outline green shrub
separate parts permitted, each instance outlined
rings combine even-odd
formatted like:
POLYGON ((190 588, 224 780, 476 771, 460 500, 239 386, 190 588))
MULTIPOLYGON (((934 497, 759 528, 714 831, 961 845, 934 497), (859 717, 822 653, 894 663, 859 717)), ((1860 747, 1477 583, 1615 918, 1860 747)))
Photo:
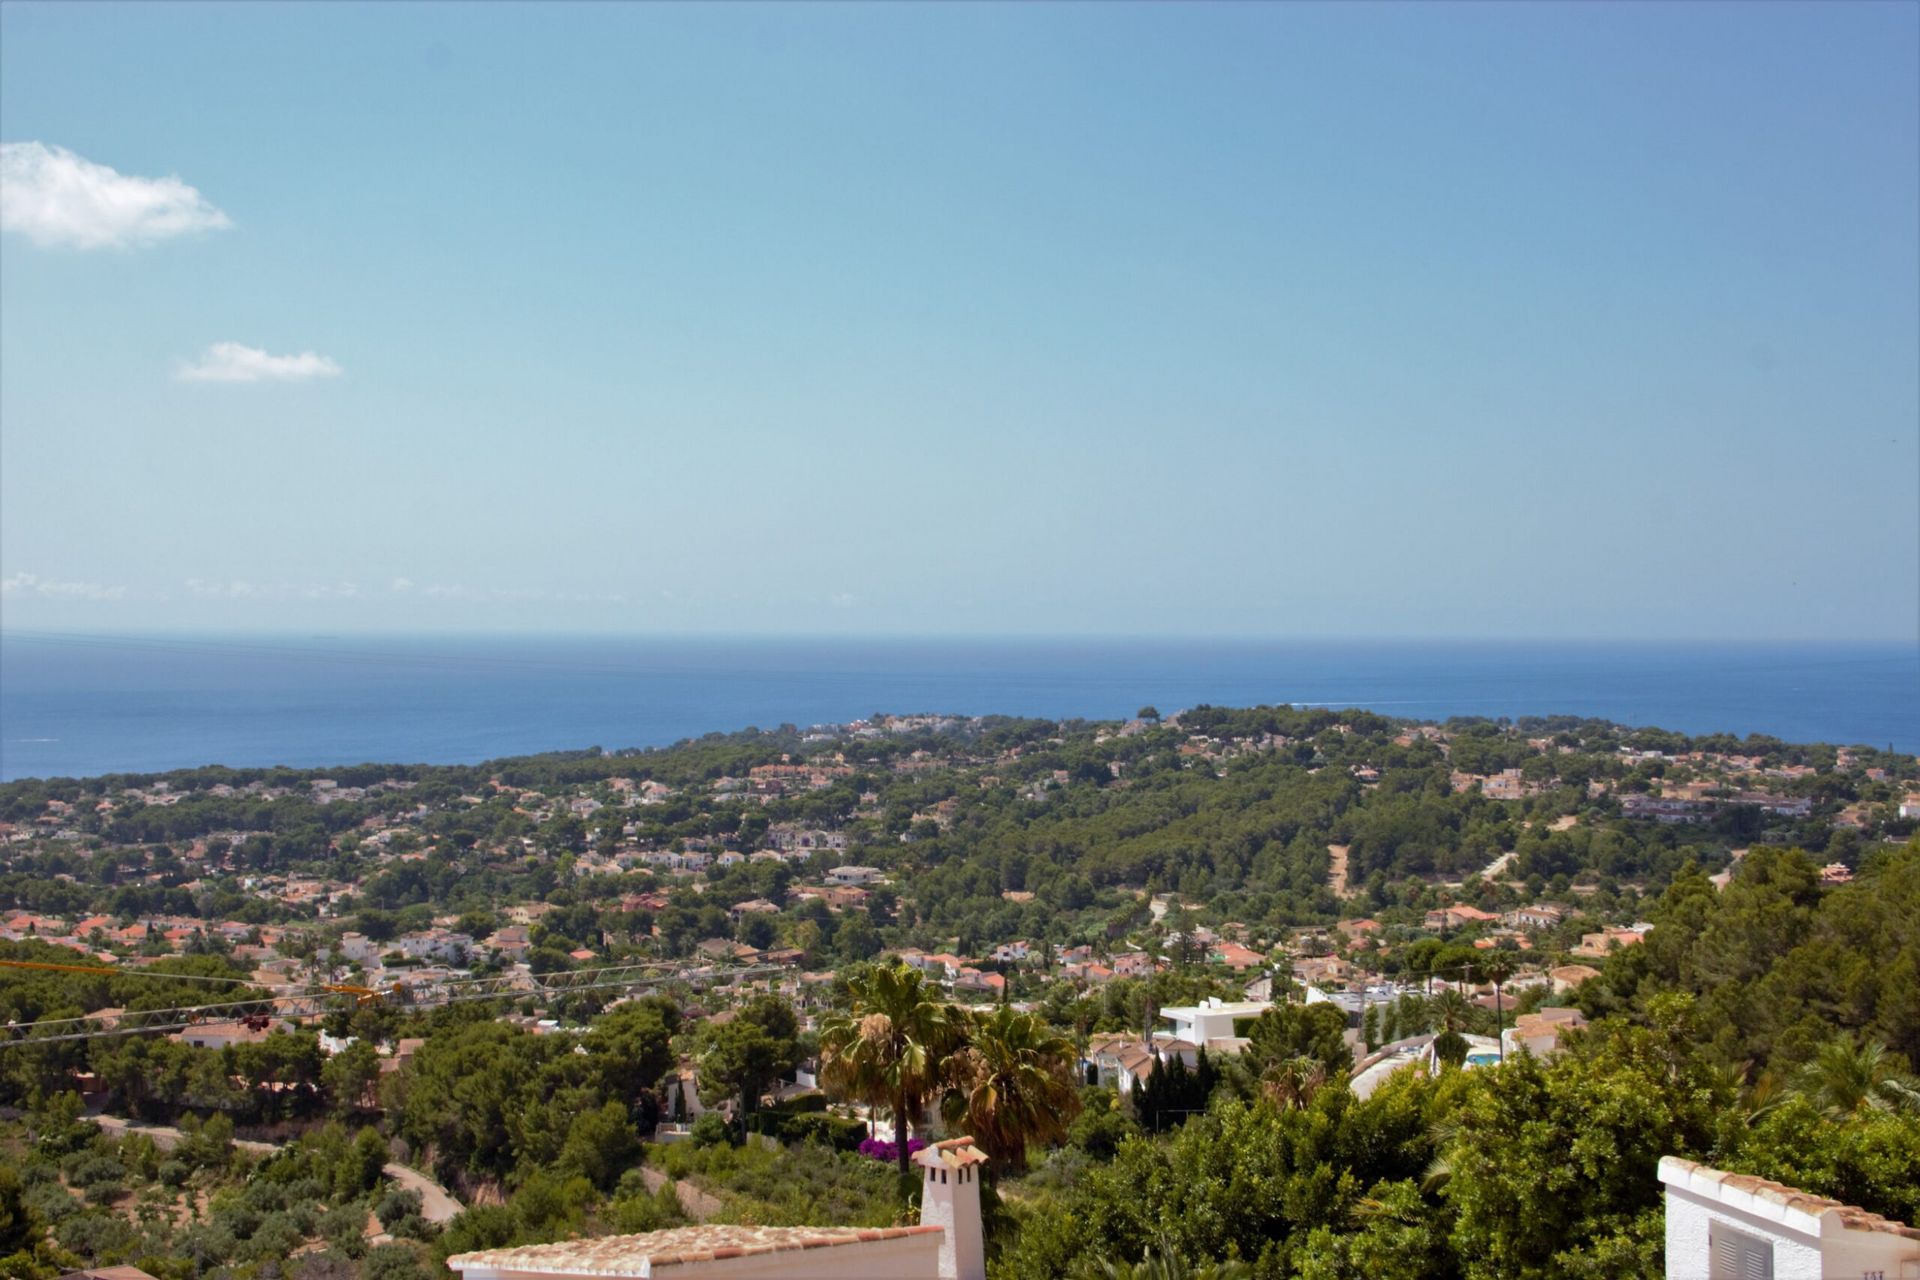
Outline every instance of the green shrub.
POLYGON ((892 1166, 811 1143, 771 1149, 756 1144, 700 1148, 682 1142, 659 1150, 658 1165, 677 1179, 691 1178, 704 1190, 725 1196, 728 1205, 722 1220, 753 1222, 762 1225, 887 1225, 894 1221, 901 1201, 892 1166))
POLYGON ((351 1202, 330 1207, 320 1216, 316 1226, 318 1234, 334 1249, 352 1258, 358 1259, 366 1250, 364 1231, 367 1213, 361 1203, 351 1202))
POLYGON ((233 1257, 236 1247, 235 1234, 225 1225, 218 1222, 191 1226, 176 1238, 174 1244, 175 1254, 192 1262, 197 1273, 203 1273, 225 1263, 233 1257))
POLYGON ((89 1202, 96 1205, 105 1206, 112 1203, 125 1193, 125 1184, 115 1180, 106 1180, 93 1182, 86 1189, 86 1197, 89 1202))
POLYGON ((311 1197, 291 1201, 285 1211, 300 1231, 303 1237, 313 1235, 317 1228, 324 1206, 311 1197))
POLYGON ((399 1218, 388 1226, 390 1233, 397 1238, 427 1241, 434 1239, 438 1233, 438 1228, 428 1221, 420 1213, 409 1213, 399 1218))
POLYGON ((411 1246, 397 1243, 377 1247, 369 1251, 362 1264, 363 1280, 426 1280, 427 1274, 416 1249, 411 1246))
POLYGON ((106 1182, 122 1183, 126 1176, 126 1168, 117 1160, 107 1156, 94 1155, 82 1158, 68 1174, 73 1184, 84 1189, 106 1182))
POLYGON ((151 1138, 144 1134, 132 1134, 119 1141, 119 1160, 142 1179, 150 1180, 155 1177, 162 1155, 151 1138))
POLYGON ((620 1233, 639 1233, 663 1229, 684 1224, 687 1220, 672 1186, 663 1184, 658 1193, 647 1193, 643 1190, 623 1195, 610 1202, 605 1213, 606 1224, 620 1233))
POLYGON ((265 1215, 257 1206, 243 1198, 234 1197, 222 1200, 217 1199, 212 1207, 211 1220, 229 1231, 236 1240, 249 1240, 260 1227, 265 1215))
POLYGON ((825 1114, 804 1114, 783 1118, 774 1136, 786 1143, 814 1143, 844 1152, 854 1152, 866 1136, 866 1126, 859 1121, 825 1114))
POLYGON ((56 1224, 82 1210, 80 1204, 56 1183, 36 1185, 28 1189, 22 1197, 28 1209, 42 1220, 50 1224, 56 1224))
POLYGON ((304 1235, 289 1214, 275 1213, 265 1218, 246 1244, 244 1251, 249 1258, 261 1260, 285 1260, 303 1243, 304 1235))
POLYGON ((719 1113, 710 1112, 701 1116, 690 1128, 688 1142, 695 1147, 710 1147, 722 1145, 730 1145, 733 1139, 733 1130, 719 1113))
POLYGON ((135 1244, 137 1237, 132 1225, 115 1215, 101 1211, 81 1212, 68 1218, 55 1229, 60 1243, 84 1257, 97 1258, 121 1256, 135 1244))
POLYGON ((1090 1108, 1082 1111, 1069 1128, 1068 1140, 1071 1145, 1084 1151, 1095 1160, 1108 1161, 1113 1159, 1122 1143, 1127 1137, 1141 1133, 1140 1126, 1122 1111, 1110 1108, 1096 1109, 1090 1108))
POLYGON ((392 1231, 395 1223, 410 1215, 419 1215, 423 1202, 421 1194, 414 1190, 392 1186, 379 1200, 375 1213, 382 1225, 392 1231))
POLYGON ((58 1185, 59 1179, 59 1170, 57 1164, 36 1156, 29 1156, 19 1167, 18 1172, 21 1184, 26 1187, 33 1187, 50 1184, 58 1185))
POLYGON ((465 1252, 504 1247, 514 1242, 520 1230, 520 1220, 513 1210, 503 1205, 476 1205, 459 1214, 447 1225, 440 1238, 439 1249, 444 1256, 465 1252))

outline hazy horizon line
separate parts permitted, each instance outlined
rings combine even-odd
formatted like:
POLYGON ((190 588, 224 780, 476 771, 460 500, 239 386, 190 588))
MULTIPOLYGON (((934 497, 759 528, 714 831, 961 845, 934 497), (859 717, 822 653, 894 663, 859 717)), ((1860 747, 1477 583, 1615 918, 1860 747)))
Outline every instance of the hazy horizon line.
POLYGON ((761 631, 594 628, 350 628, 191 626, 116 628, 41 628, 0 626, 0 640, 181 640, 224 638, 321 641, 371 639, 476 639, 519 640, 608 639, 748 642, 961 643, 975 642, 1159 644, 1214 644, 1362 643, 1367 644, 1542 644, 1634 646, 1663 645, 1714 645, 1738 647, 1801 646, 1912 646, 1920 658, 1920 633, 1897 635, 1824 636, 1626 635, 1547 633, 1452 633, 1093 631, 761 631))

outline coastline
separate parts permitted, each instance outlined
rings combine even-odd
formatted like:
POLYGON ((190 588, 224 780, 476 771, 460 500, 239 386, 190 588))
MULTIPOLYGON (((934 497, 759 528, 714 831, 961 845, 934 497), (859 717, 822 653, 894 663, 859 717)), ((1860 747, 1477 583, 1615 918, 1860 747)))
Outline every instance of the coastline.
POLYGON ((559 636, 52 636, 5 632, 0 642, 0 779, 159 771, 204 765, 321 767, 368 762, 456 764, 557 750, 646 747, 745 728, 846 722, 878 711, 1115 720, 1150 702, 1167 711, 1202 704, 1355 707, 1406 718, 1577 716, 1691 734, 1727 733, 1920 750, 1920 654, 1902 643, 1612 643, 1535 641, 1040 639, 964 640, 559 636))

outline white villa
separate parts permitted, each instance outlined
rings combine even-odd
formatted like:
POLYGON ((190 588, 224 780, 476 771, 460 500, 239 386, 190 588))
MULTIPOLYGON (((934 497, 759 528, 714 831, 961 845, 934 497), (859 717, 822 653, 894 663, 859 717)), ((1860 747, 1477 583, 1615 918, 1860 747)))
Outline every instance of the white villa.
POLYGON ((258 1026, 241 1019, 233 1020, 199 1022, 171 1034, 168 1039, 197 1048, 220 1050, 234 1045, 259 1043, 266 1040, 274 1031, 292 1029, 290 1024, 277 1019, 259 1021, 258 1026))
POLYGON ((446 1263, 465 1280, 606 1280, 610 1278, 694 1280, 984 1280, 985 1270, 978 1173, 987 1158, 967 1136, 926 1147, 913 1158, 924 1174, 920 1225, 884 1228, 759 1227, 715 1224, 454 1255, 446 1263))
POLYGON ((1547 1057, 1558 1051, 1566 1033, 1584 1028, 1588 1024, 1578 1008, 1544 1007, 1533 1013, 1519 1015, 1512 1026, 1505 1028, 1501 1034, 1501 1049, 1504 1054, 1514 1054, 1524 1049, 1538 1057, 1547 1057))
POLYGON ((1156 1039, 1175 1039, 1211 1049, 1237 1052, 1244 1045, 1234 1028, 1235 1020, 1254 1018, 1274 1007, 1271 1001, 1224 1002, 1215 997, 1210 997, 1198 1006, 1162 1007, 1159 1016, 1172 1024, 1171 1030, 1159 1030, 1154 1033, 1156 1039))
POLYGON ((473 951, 476 942, 470 935, 441 928, 402 934, 396 941, 397 949, 412 958, 451 961, 460 960, 473 951))
POLYGON ((377 959, 382 953, 382 945, 357 932, 350 931, 342 934, 338 946, 338 954, 348 961, 362 963, 377 959))
POLYGON ((1671 1280, 1920 1280, 1920 1229, 1771 1181, 1711 1168, 1672 1156, 1661 1158, 1658 1173, 1665 1187, 1667 1277, 1671 1280))

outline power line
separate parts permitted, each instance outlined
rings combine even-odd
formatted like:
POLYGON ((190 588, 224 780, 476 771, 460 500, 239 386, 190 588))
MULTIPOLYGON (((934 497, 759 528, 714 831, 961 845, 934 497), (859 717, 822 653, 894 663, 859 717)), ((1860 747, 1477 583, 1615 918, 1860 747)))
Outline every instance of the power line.
POLYGON ((344 998, 353 997, 355 1007, 370 1004, 421 1010, 470 1001, 554 997, 587 991, 620 988, 657 988, 678 979, 706 986, 719 979, 737 980, 783 972, 782 965, 745 966, 690 975, 681 973, 672 962, 654 961, 589 970, 559 971, 547 975, 515 974, 390 987, 384 990, 340 986, 319 990, 268 992, 255 999, 220 1004, 133 1011, 11 1024, 0 1028, 0 1045, 41 1044, 183 1030, 205 1023, 263 1017, 292 1020, 312 1019, 343 1008, 344 998))
POLYGON ((253 986, 258 985, 250 979, 215 975, 187 974, 163 971, 125 970, 107 966, 0 959, 0 968, 83 973, 112 978, 142 978, 231 984, 253 986))

